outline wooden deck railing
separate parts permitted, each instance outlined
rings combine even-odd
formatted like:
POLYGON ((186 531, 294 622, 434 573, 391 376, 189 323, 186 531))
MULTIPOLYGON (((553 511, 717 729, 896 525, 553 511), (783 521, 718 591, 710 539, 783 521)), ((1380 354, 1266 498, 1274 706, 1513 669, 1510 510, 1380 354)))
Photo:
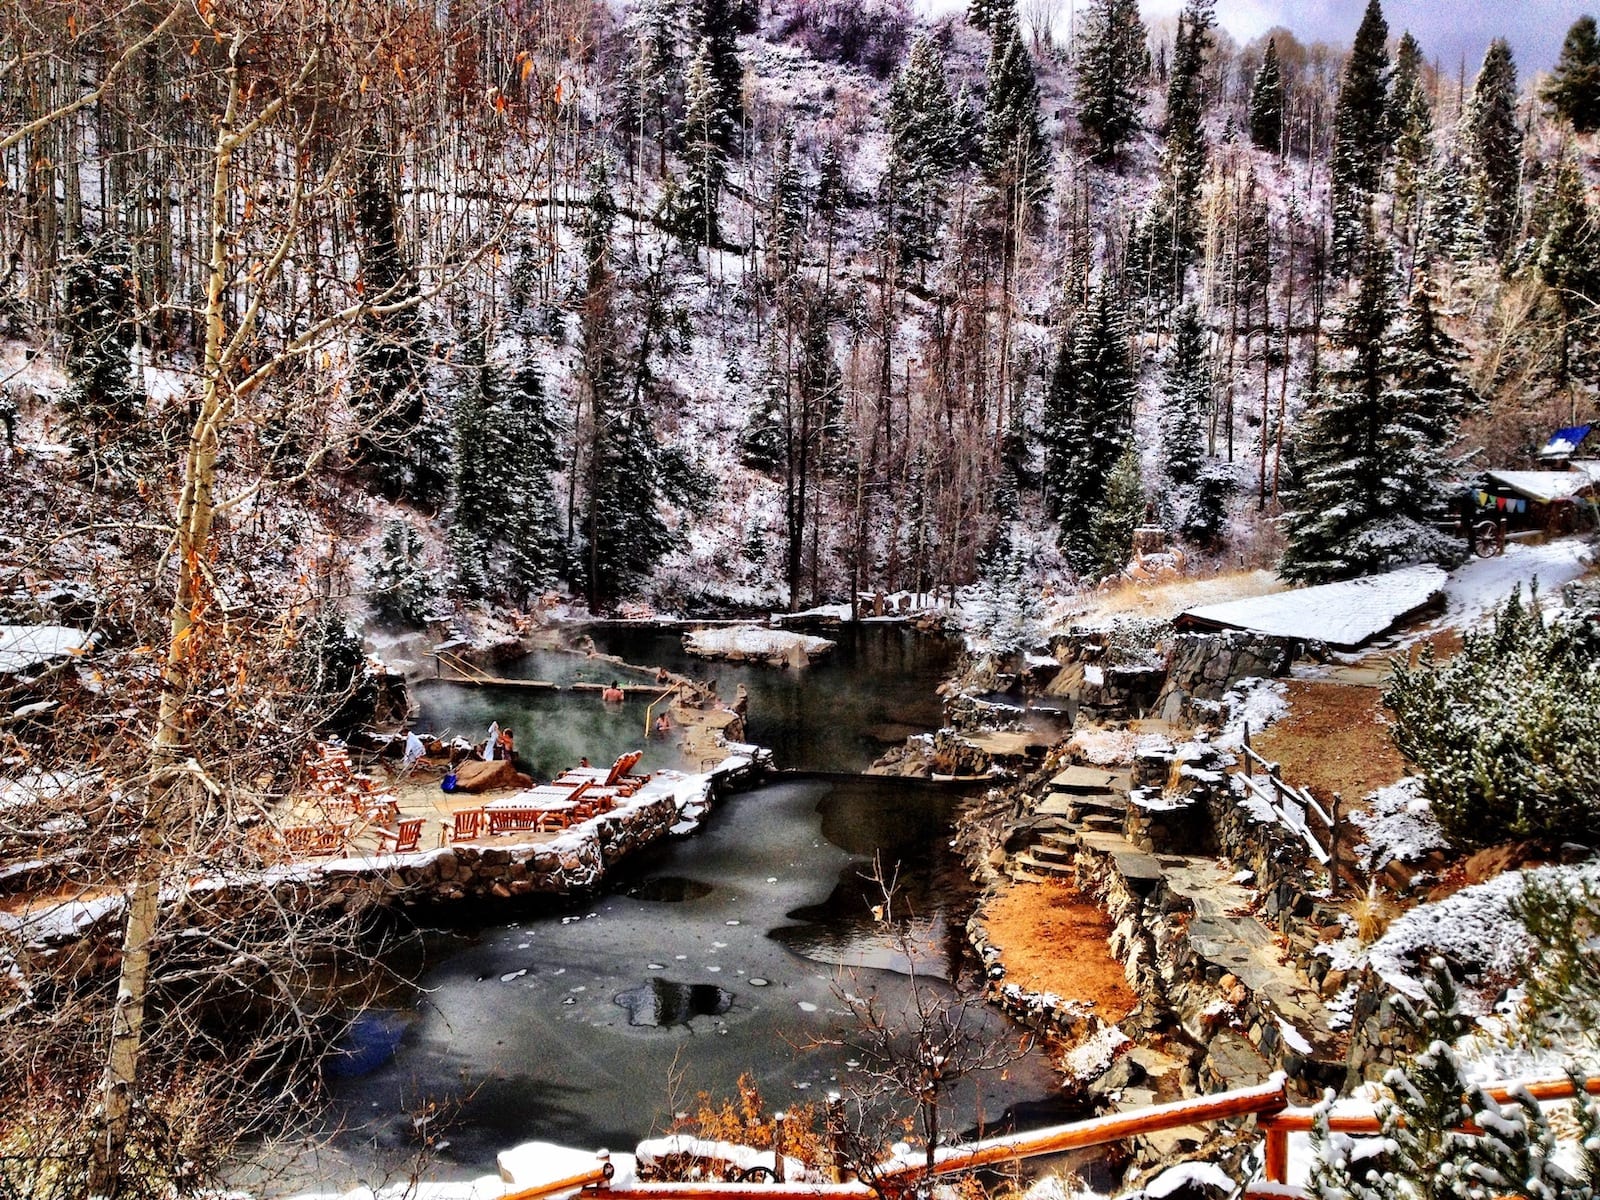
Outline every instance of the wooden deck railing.
MULTIPOLYGON (((964 1147, 939 1149, 931 1173, 939 1177, 1005 1162, 1109 1144, 1168 1130, 1254 1115, 1264 1135, 1264 1179, 1252 1185, 1249 1194, 1261 1200, 1302 1196, 1289 1184, 1289 1134, 1313 1130, 1317 1111, 1308 1107, 1288 1107, 1284 1074, 1280 1072, 1261 1085, 986 1140, 964 1147)), ((612 1173, 605 1150, 595 1171, 511 1194, 506 1200, 537 1200, 582 1187, 584 1200, 863 1200, 870 1196, 908 1192, 931 1174, 923 1155, 889 1159, 871 1173, 873 1182, 822 1183, 786 1182, 636 1182, 614 1187, 609 1182, 612 1173)), ((1382 1130, 1373 1106, 1345 1102, 1335 1105, 1327 1119, 1331 1131, 1374 1136, 1382 1130)), ((1523 1092, 1540 1102, 1572 1098, 1575 1089, 1569 1079, 1551 1079, 1484 1089, 1499 1103, 1523 1092)), ((1600 1096, 1600 1075, 1585 1080, 1586 1093, 1600 1096)))
POLYGON ((1337 797, 1332 812, 1327 811, 1308 790, 1291 785, 1282 779, 1279 765, 1266 759, 1251 745, 1249 727, 1247 723, 1243 731, 1242 756, 1238 777, 1249 790, 1263 801, 1284 826, 1301 837, 1314 857, 1324 866, 1332 864, 1337 846, 1337 797), (1258 766, 1269 782, 1265 787, 1259 783, 1251 766, 1258 766), (1312 817, 1321 824, 1323 832, 1321 838, 1312 827, 1312 817))

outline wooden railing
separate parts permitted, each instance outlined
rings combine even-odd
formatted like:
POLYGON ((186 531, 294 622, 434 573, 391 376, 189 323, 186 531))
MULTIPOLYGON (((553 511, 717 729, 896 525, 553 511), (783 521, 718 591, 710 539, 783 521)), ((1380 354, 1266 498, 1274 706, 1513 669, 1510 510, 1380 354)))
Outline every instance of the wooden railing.
POLYGON ((1314 857, 1324 866, 1332 865, 1337 845, 1338 797, 1334 799, 1331 813, 1308 791, 1283 781, 1279 764, 1269 761, 1251 746, 1249 727, 1246 723, 1241 749, 1242 755, 1238 777, 1251 792, 1265 803, 1283 825, 1301 837, 1314 857), (1321 837, 1311 826, 1313 819, 1322 826, 1321 837), (1264 774, 1268 782, 1264 787, 1256 778, 1264 774))
MULTIPOLYGON (((1303 1193, 1288 1185, 1291 1133, 1312 1131, 1317 1122, 1316 1109, 1288 1106, 1285 1077, 1280 1071, 1260 1085, 978 1142, 968 1146, 939 1149, 931 1171, 923 1155, 907 1155, 888 1160, 869 1172, 872 1182, 816 1183, 792 1182, 636 1182, 614 1187, 609 1182, 612 1172, 607 1152, 601 1150, 595 1171, 510 1194, 506 1200, 538 1200, 582 1187, 584 1200, 863 1200, 867 1197, 908 1193, 929 1177, 954 1174, 1005 1162, 1095 1147, 1164 1131, 1254 1115, 1264 1136, 1264 1179, 1251 1185, 1248 1195, 1261 1199, 1301 1197, 1303 1193)), ((1326 1120, 1330 1131, 1373 1136, 1382 1130, 1373 1106, 1344 1102, 1334 1105, 1326 1120)), ((1569 1099, 1575 1094, 1571 1080, 1557 1079, 1490 1087, 1484 1090, 1500 1104, 1524 1093, 1539 1102, 1569 1099)), ((1586 1093, 1600 1096, 1600 1075, 1584 1082, 1586 1093)), ((1468 1125, 1463 1132, 1479 1132, 1468 1125)))

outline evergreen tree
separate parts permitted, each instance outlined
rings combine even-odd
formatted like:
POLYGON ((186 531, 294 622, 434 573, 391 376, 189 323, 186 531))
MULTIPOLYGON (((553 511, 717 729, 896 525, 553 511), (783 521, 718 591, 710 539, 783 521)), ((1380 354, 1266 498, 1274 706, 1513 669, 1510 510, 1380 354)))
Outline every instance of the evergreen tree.
POLYGON ((1061 525, 1063 544, 1075 571, 1092 576, 1101 566, 1103 543, 1096 540, 1094 518, 1106 504, 1108 480, 1130 441, 1136 379, 1129 351, 1126 313, 1112 286, 1104 283, 1086 305, 1071 341, 1070 355, 1063 344, 1046 398, 1042 439, 1045 455, 1047 501, 1061 525))
POLYGON ((1162 387, 1163 399, 1161 414, 1161 473, 1177 490, 1193 485, 1199 478, 1203 456, 1202 420, 1211 403, 1210 363, 1206 333, 1197 307, 1190 303, 1179 312, 1166 360, 1162 387))
POLYGON ((1522 132, 1516 113, 1517 88, 1516 73, 1508 42, 1497 38, 1490 44, 1462 119, 1465 148, 1473 177, 1485 242, 1496 257, 1504 257, 1518 231, 1522 161, 1522 132))
POLYGON ((1334 114, 1333 145, 1330 178, 1332 221, 1331 256, 1335 269, 1347 272, 1355 261, 1367 224, 1370 201, 1380 182, 1387 140, 1389 59, 1386 44, 1388 29, 1378 0, 1369 0, 1343 75, 1334 114))
POLYGON ((945 181, 959 163, 955 118, 942 54, 930 39, 920 36, 912 47, 906 67, 897 75, 890 88, 888 120, 891 154, 881 189, 892 210, 890 216, 902 266, 934 259, 945 181))
POLYGON ((1080 559, 1089 564, 1089 572, 1096 578, 1104 578, 1118 573, 1126 566, 1132 551, 1134 534, 1144 514, 1145 502, 1140 475, 1140 455, 1131 438, 1106 478, 1104 499, 1092 515, 1080 559))
POLYGON ((926 176, 943 179, 958 165, 952 102, 944 57, 934 41, 924 34, 913 42, 905 67, 897 74, 890 87, 887 125, 893 154, 903 164, 926 176))
POLYGON ((1284 106, 1284 85, 1274 38, 1269 40, 1261 66, 1256 75, 1250 96, 1249 119, 1251 140, 1258 148, 1276 153, 1281 150, 1284 106))
POLYGON ((135 385, 131 356, 135 340, 133 289, 125 253, 107 237, 92 245, 85 245, 66 271, 63 322, 67 336, 65 366, 69 384, 61 402, 74 433, 74 442, 92 453, 114 443, 143 415, 143 391, 135 385))
POLYGON ((1445 513, 1437 446, 1449 440, 1449 429, 1418 427, 1426 420, 1411 411, 1412 399, 1402 395, 1396 379, 1413 382, 1448 368, 1443 362, 1428 367, 1406 354, 1397 366, 1393 336, 1392 258, 1385 246, 1373 245, 1368 251, 1360 291, 1345 312, 1337 342, 1344 359, 1327 377, 1304 417, 1297 441, 1299 476, 1286 522, 1288 542, 1279 570, 1286 580, 1316 582, 1347 578, 1423 560, 1448 561, 1459 553, 1458 543, 1435 526, 1445 513))
POLYGON ((1419 244, 1425 256, 1435 260, 1447 260, 1460 264, 1470 263, 1483 252, 1482 224, 1476 219, 1469 189, 1467 168, 1459 152, 1453 148, 1428 174, 1423 193, 1428 197, 1419 244))
POLYGON ((1019 197, 1028 201, 1037 198, 1047 189, 1050 152, 1044 132, 1039 103, 1039 91, 1032 59, 1014 22, 1005 37, 997 27, 989 58, 982 149, 983 170, 990 183, 1003 193, 1008 208, 1013 207, 1019 197))
POLYGON ((641 124, 653 124, 658 145, 658 172, 665 176, 667 147, 674 131, 673 115, 681 102, 684 80, 684 67, 681 38, 686 19, 684 0, 638 0, 630 9, 627 21, 637 46, 635 89, 641 124))
POLYGON ((373 558, 369 572, 369 583, 373 605, 380 617, 388 621, 420 626, 434 616, 440 593, 425 559, 423 542, 414 525, 406 518, 394 517, 385 522, 381 546, 373 558))
POLYGON ((769 250, 777 276, 782 279, 797 268, 803 253, 805 229, 805 190, 795 155, 793 125, 787 122, 779 138, 775 155, 769 227, 769 250))
POLYGON ((716 80, 712 72, 712 48, 710 40, 702 40, 687 71, 684 119, 681 134, 686 171, 683 186, 679 194, 674 223, 679 236, 695 245, 714 246, 720 239, 718 204, 726 167, 726 148, 731 128, 728 116, 719 99, 716 80))
POLYGON ((1587 195, 1587 189, 1581 172, 1570 151, 1564 150, 1549 178, 1541 205, 1537 266, 1541 277, 1556 297, 1562 321, 1560 365, 1560 383, 1565 385, 1569 378, 1572 337, 1575 317, 1588 317, 1600 295, 1600 221, 1587 195))
POLYGON ((1391 107, 1391 120, 1394 139, 1394 193, 1397 225, 1408 234, 1414 229, 1433 155, 1433 121, 1423 71, 1421 48, 1410 33, 1405 33, 1400 43, 1391 107))
POLYGON ((1181 292, 1181 274, 1194 254, 1198 235, 1200 193, 1207 161, 1201 76, 1207 50, 1212 46, 1213 0, 1187 0, 1179 20, 1168 91, 1166 141, 1155 217, 1149 226, 1169 230, 1170 236, 1153 240, 1151 249, 1164 248, 1171 261, 1153 274, 1172 281, 1174 294, 1181 292))
POLYGON ((968 23, 974 28, 992 35, 1002 34, 1017 27, 1016 0, 968 0, 967 13, 968 23))
POLYGON ((1136 0, 1093 0, 1084 15, 1077 50, 1076 98, 1079 106, 1079 123, 1094 142, 1094 157, 1101 162, 1112 161, 1141 125, 1141 83, 1148 73, 1147 35, 1136 0))
POLYGON ((1541 94, 1559 116, 1568 121, 1578 133, 1588 133, 1600 128, 1600 37, 1594 17, 1586 14, 1578 18, 1568 31, 1554 73, 1541 94))
POLYGON ((450 481, 449 444, 439 413, 431 411, 428 395, 429 339, 416 301, 417 291, 399 240, 399 227, 386 159, 369 138, 363 153, 354 199, 363 295, 369 304, 399 308, 382 313, 367 313, 356 340, 352 401, 360 424, 354 451, 357 459, 371 465, 382 493, 427 508, 435 508, 445 499, 450 481))
POLYGON ((710 82, 710 105, 716 110, 716 119, 705 126, 718 140, 718 145, 725 151, 732 146, 743 118, 743 66, 739 59, 737 43, 738 15, 728 0, 696 0, 693 34, 698 54, 704 56, 706 72, 710 82))

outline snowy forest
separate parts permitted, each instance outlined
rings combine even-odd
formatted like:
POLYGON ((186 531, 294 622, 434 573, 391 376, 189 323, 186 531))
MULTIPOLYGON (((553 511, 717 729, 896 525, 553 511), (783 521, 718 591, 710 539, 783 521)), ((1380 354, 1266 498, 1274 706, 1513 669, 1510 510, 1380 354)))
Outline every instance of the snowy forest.
POLYGON ((900 0, 118 0, 13 0, 0 14, 0 624, 91 629, 96 654, 69 694, 0 718, 7 774, 48 767, 57 790, 4 795, 0 868, 61 852, 128 891, 116 978, 38 1007, 0 954, 0 1017, 27 1016, 0 1052, 0 1093, 34 1095, 21 1157, 71 1142, 88 1163, 58 1194, 132 1194, 129 1162, 160 1160, 164 1186, 296 1106, 298 1050, 316 1041, 323 976, 371 953, 361 912, 258 911, 226 946, 182 944, 156 987, 148 973, 164 886, 184 875, 260 866, 246 835, 264 807, 291 794, 309 737, 372 705, 361 637, 377 627, 449 635, 563 615, 722 617, 919 598, 986 597, 993 646, 1032 650, 1039 601, 1158 571, 1177 578, 1264 567, 1299 585, 1466 557, 1461 502, 1483 469, 1529 466, 1554 430, 1592 419, 1600 392, 1600 31, 1578 19, 1554 63, 1518 63, 1502 39, 1476 64, 1443 64, 1371 0, 1345 45, 1303 42, 1283 27, 1241 45, 1217 25, 1214 0, 1188 0, 1175 19, 1145 22, 1136 0, 1079 0, 1070 34, 1058 0, 985 0, 930 18, 900 0), (248 1035, 186 1015, 232 1001, 259 1016, 248 1035), (148 1078, 164 1081, 161 1106, 135 1102, 148 1078), (238 1077, 242 1042, 261 1071, 238 1077))
MULTIPOLYGON (((51 462, 51 488, 85 482, 138 504, 170 505, 180 446, 211 397, 218 476, 237 488, 218 547, 298 560, 330 594, 405 620, 479 603, 525 606, 565 586, 596 611, 790 611, 874 588, 925 593, 989 577, 1088 585, 1124 568, 1136 525, 1160 525, 1195 561, 1273 566, 1294 580, 1323 580, 1451 554, 1449 490, 1465 464, 1515 465, 1592 402, 1594 28, 1580 20, 1552 73, 1519 67, 1497 41, 1474 76, 1445 71, 1370 4, 1350 48, 1301 44, 1288 29, 1235 46, 1203 2, 1150 29, 1131 0, 1087 6, 1072 41, 1057 40, 1058 6, 982 1, 929 26, 896 3, 649 1, 623 8, 584 3, 346 11, 305 5, 167 10, 33 6, 4 30, 13 81, 5 126, 6 324, 41 354, 7 382, 7 430, 42 419, 70 459, 51 462)), ((39 491, 30 502, 48 524, 76 514, 39 491)))

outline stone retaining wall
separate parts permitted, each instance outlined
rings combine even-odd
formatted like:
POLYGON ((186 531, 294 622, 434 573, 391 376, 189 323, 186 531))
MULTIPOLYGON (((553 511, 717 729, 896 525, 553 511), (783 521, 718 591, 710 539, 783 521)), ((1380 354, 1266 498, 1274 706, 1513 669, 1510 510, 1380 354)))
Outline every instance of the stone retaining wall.
MULTIPOLYGON (((707 776, 702 792, 681 799, 671 790, 617 808, 547 841, 501 844, 456 844, 412 853, 287 864, 275 870, 195 883, 181 896, 183 926, 174 925, 175 903, 163 917, 163 928, 170 933, 210 921, 223 922, 270 900, 292 912, 333 914, 376 906, 442 904, 471 899, 498 900, 538 895, 553 896, 581 894, 599 886, 607 870, 628 855, 667 836, 686 810, 703 810, 713 797, 712 778, 707 776)), ((31 916, 27 925, 10 921, 8 931, 18 938, 23 969, 63 978, 114 969, 120 953, 123 898, 117 895, 65 905, 31 916)))

